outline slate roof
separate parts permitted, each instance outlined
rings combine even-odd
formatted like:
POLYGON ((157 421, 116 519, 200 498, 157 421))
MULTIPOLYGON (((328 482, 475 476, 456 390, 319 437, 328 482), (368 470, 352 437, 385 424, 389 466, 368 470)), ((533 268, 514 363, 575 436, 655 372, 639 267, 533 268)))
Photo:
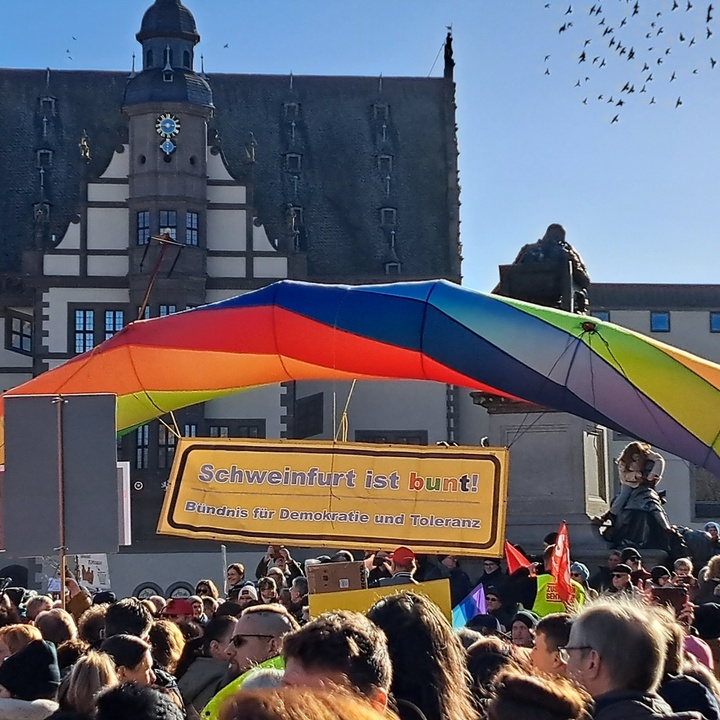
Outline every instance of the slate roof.
POLYGON ((196 41, 200 40, 193 14, 178 0, 156 0, 154 4, 149 8, 144 15, 140 31, 136 36, 139 42, 151 37, 177 37, 196 41))
POLYGON ((178 68, 173 68, 173 82, 163 82, 163 68, 156 68, 143 71, 128 82, 125 97, 125 104, 129 105, 150 102, 187 102, 206 107, 213 107, 212 91, 206 80, 194 72, 178 68))
MULTIPOLYGON (((402 263, 402 277, 460 277, 459 252, 454 230, 458 209, 453 82, 442 78, 383 78, 381 86, 377 77, 294 77, 282 76, 221 74, 209 76, 216 112, 211 124, 232 173, 237 179, 252 178, 255 185, 255 204, 271 238, 288 243, 287 203, 303 207, 302 242, 307 245, 308 279, 332 281, 357 277, 358 281, 383 278, 385 262, 393 259, 390 230, 395 230, 395 254, 402 263), (377 159, 382 153, 393 156, 389 190, 377 159), (294 142, 284 103, 299 103, 294 142), (380 208, 396 208, 397 225, 381 227, 380 208), (285 171, 286 153, 302 155, 300 172, 285 171), (387 121, 374 118, 373 106, 377 101, 389 105, 387 121), (254 138, 255 163, 248 162, 251 132, 254 138)), ((45 175, 46 196, 52 204, 50 232, 61 238, 80 207, 82 179, 97 177, 105 170, 115 148, 127 139, 128 123, 121 110, 128 81, 127 72, 0 70, 0 272, 19 271, 22 249, 33 247, 33 204, 41 198, 36 151, 44 147, 54 151, 53 164, 45 175), (44 138, 41 97, 55 97, 55 114, 48 117, 44 138), (88 134, 92 160, 86 165, 78 146, 84 130, 88 134)), ((153 79, 149 72, 132 80, 127 92, 153 79)), ((191 85, 206 100, 204 81, 194 74, 191 85)), ((163 92, 172 84, 159 82, 163 92)))

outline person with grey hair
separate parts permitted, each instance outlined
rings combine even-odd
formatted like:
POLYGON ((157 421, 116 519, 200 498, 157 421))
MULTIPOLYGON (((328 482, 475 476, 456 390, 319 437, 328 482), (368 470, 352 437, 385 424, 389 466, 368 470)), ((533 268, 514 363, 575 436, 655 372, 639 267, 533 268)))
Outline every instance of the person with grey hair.
POLYGON ((259 668, 250 672, 243 681, 240 689, 243 691, 258 690, 272 690, 283 686, 284 671, 276 668, 259 668))
POLYGON ((672 715, 671 707, 656 693, 662 676, 667 646, 665 629, 654 611, 625 595, 613 598, 601 599, 582 609, 572 624, 568 644, 559 649, 567 666, 567 676, 581 685, 593 696, 595 703, 594 720, 631 720, 672 715))
POLYGON ((303 613, 304 607, 308 605, 308 597, 309 589, 307 577, 301 576, 293 579, 290 589, 290 604, 288 608, 289 612, 301 623, 303 622, 303 613))

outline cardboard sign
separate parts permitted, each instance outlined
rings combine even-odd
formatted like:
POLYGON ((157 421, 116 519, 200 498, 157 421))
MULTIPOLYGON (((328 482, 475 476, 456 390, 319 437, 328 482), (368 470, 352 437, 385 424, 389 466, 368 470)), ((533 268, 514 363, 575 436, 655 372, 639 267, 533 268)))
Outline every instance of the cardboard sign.
POLYGON ((367 579, 365 569, 365 564, 362 560, 357 562, 325 563, 307 566, 306 571, 309 593, 323 593, 362 589, 367 588, 367 579))
POLYGON ((423 595, 435 603, 440 609, 449 622, 452 622, 452 613, 450 589, 450 584, 448 578, 415 584, 395 585, 356 590, 325 593, 309 594, 309 600, 310 616, 314 618, 325 612, 336 610, 349 610, 365 613, 380 599, 402 592, 408 591, 423 595))
POLYGON ((304 547, 335 547, 369 549, 408 545, 417 552, 501 556, 504 540, 507 497, 508 449, 340 444, 294 441, 181 438, 178 445, 158 528, 160 534, 264 544, 285 544, 304 547))

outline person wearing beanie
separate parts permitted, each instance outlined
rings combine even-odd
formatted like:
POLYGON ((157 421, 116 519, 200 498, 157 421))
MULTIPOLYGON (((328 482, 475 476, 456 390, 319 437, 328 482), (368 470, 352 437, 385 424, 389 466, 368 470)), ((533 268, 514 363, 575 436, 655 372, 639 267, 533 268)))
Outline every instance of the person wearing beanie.
POLYGON ((670 571, 664 566, 659 565, 653 567, 650 572, 652 584, 657 587, 663 587, 669 583, 671 579, 670 571))
POLYGON ((579 562, 572 562, 570 569, 570 574, 571 580, 573 580, 582 586, 586 594, 586 598, 590 600, 598 598, 598 592, 589 586, 590 572, 587 566, 579 562))
POLYGON ((520 610, 513 618, 511 625, 511 636, 513 645, 518 647, 533 648, 535 641, 535 631, 539 618, 534 612, 527 610, 520 610))
POLYGON ((55 648, 52 644, 42 640, 35 640, 19 651, 7 658, 0 668, 0 717, 4 720, 44 720, 58 709, 56 699, 60 682, 60 675, 55 648))

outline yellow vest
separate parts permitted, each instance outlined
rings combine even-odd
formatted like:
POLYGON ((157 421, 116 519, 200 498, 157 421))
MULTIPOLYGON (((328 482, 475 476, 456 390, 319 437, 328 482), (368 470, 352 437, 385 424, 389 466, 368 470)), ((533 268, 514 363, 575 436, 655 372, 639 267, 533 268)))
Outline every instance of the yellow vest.
POLYGON ((202 711, 201 716, 204 720, 218 720, 220 708, 225 700, 239 691, 246 677, 259 668, 267 668, 284 669, 284 662, 282 656, 276 656, 253 667, 231 682, 217 693, 208 703, 202 711))
MULTIPOLYGON (((532 610, 541 618, 553 613, 563 613, 568 612, 568 608, 558 595, 556 585, 553 577, 549 574, 542 574, 537 577, 537 591, 532 610)), ((578 582, 570 580, 576 596, 574 598, 575 609, 579 609, 585 603, 585 590, 578 582)))

